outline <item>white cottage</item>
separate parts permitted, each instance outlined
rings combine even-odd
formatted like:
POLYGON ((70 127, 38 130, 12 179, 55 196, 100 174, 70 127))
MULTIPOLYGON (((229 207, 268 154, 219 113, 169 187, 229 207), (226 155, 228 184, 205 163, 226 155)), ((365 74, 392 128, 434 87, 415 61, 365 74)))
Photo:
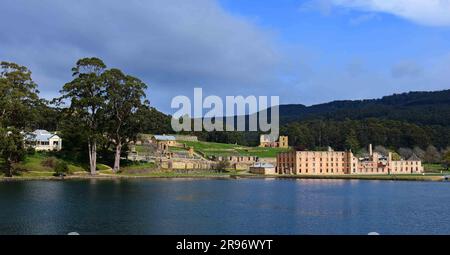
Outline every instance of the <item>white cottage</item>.
POLYGON ((32 146, 38 151, 54 151, 54 150, 58 151, 62 149, 62 139, 57 135, 49 132, 45 130, 36 130, 27 136, 27 142, 32 146))

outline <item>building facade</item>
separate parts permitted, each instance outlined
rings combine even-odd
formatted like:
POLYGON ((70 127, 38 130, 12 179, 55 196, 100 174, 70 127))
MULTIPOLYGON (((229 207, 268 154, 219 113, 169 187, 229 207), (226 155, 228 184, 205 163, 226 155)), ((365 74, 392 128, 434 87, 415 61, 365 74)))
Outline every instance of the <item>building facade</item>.
POLYGON ((280 136, 279 135, 278 140, 272 136, 263 134, 264 135, 260 135, 260 143, 259 147, 268 147, 283 148, 287 148, 289 147, 288 142, 288 136, 280 136))
POLYGON ((371 144, 369 147, 369 156, 361 158, 355 157, 351 151, 334 151, 330 149, 327 151, 294 151, 281 153, 277 155, 277 163, 276 172, 279 174, 292 174, 315 175, 335 175, 358 174, 418 174, 423 173, 423 168, 420 159, 414 157, 407 160, 402 160, 394 161, 391 154, 386 158, 373 151, 371 144))
POLYGON ((248 170, 250 166, 254 164, 259 161, 257 156, 213 156, 213 160, 216 161, 227 161, 229 162, 231 167, 236 170, 248 170))
POLYGON ((249 171, 250 173, 259 174, 267 174, 271 175, 276 174, 276 170, 275 172, 276 167, 273 165, 269 163, 258 162, 249 167, 249 171))

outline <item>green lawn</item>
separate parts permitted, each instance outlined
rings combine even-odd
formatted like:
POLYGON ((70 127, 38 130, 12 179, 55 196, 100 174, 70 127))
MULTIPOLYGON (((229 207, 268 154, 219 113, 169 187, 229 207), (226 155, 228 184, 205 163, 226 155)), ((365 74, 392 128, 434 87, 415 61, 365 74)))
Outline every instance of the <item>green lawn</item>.
POLYGON ((152 162, 148 163, 135 163, 127 165, 125 165, 121 166, 121 171, 124 172, 136 170, 154 169, 155 168, 155 164, 152 162))
POLYGON ((53 171, 49 172, 39 171, 31 171, 27 172, 23 172, 19 175, 22 177, 49 177, 53 176, 54 172, 53 171))
POLYGON ((188 151, 187 148, 181 147, 169 147, 169 150, 172 152, 186 152, 188 151))
POLYGON ((105 171, 113 169, 109 166, 104 164, 97 164, 97 169, 100 171, 105 171))
POLYGON ((42 161, 46 158, 43 154, 37 153, 36 154, 29 156, 27 156, 25 160, 17 165, 18 168, 27 170, 28 171, 35 171, 40 172, 38 171, 45 172, 50 172, 54 170, 52 168, 46 167, 42 165, 42 161))
MULTIPOLYGON (((37 172, 52 172, 53 174, 54 170, 53 169, 49 167, 43 166, 42 162, 46 159, 50 157, 50 156, 45 153, 35 153, 35 154, 27 156, 24 161, 19 163, 15 167, 22 170, 26 170, 23 172, 28 172, 32 173, 37 172)), ((69 172, 71 173, 79 171, 85 171, 83 168, 77 165, 68 162, 69 172)))
POLYGON ((256 156, 261 158, 265 158, 276 157, 277 154, 281 152, 289 151, 289 149, 281 148, 276 148, 254 147, 250 147, 239 145, 218 143, 208 142, 199 142, 186 141, 182 142, 189 146, 193 146, 195 151, 202 153, 207 156, 229 156, 233 155, 242 156, 256 156))
POLYGON ((441 165, 443 164, 435 164, 425 163, 423 164, 425 172, 438 173, 442 172, 441 171, 449 173, 447 172, 450 172, 441 165))
POLYGON ((136 152, 142 154, 142 153, 146 153, 150 152, 150 150, 148 146, 140 145, 135 145, 136 152))

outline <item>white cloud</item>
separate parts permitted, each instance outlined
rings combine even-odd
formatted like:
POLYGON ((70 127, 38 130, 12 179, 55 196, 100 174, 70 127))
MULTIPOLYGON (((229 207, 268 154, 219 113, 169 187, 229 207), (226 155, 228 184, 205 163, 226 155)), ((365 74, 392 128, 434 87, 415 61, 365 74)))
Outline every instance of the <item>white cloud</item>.
POLYGON ((362 10, 365 11, 381 12, 395 15, 415 22, 421 24, 435 26, 450 26, 450 0, 330 0, 333 5, 343 7, 362 10))

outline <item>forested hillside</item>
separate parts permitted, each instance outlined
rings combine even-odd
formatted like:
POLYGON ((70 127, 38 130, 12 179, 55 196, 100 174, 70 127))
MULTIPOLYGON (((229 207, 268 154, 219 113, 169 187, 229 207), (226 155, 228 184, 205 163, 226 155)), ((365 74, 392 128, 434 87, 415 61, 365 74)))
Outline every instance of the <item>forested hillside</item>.
POLYGON ((425 125, 437 125, 450 126, 450 90, 442 90, 444 91, 424 92, 412 92, 387 96, 380 99, 335 101, 328 103, 315 105, 308 107, 301 105, 284 105, 280 106, 280 116, 282 123, 294 121, 316 119, 342 120, 349 119, 357 120, 369 118, 373 118, 404 121, 411 123, 425 125))

